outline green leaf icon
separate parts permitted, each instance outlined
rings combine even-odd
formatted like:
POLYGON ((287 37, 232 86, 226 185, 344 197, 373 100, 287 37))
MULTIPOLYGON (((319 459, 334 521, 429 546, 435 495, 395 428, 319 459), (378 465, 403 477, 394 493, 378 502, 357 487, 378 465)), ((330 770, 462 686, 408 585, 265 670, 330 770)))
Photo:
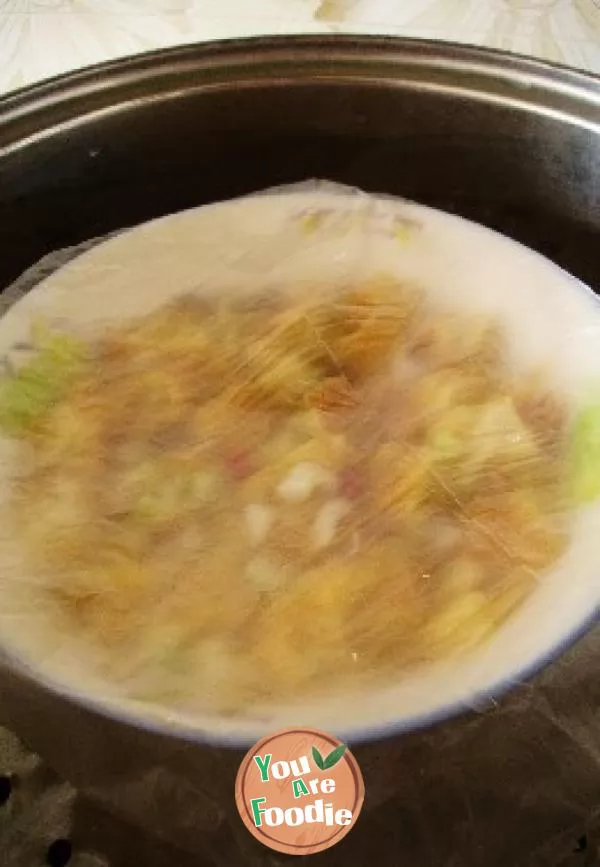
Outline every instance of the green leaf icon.
POLYGON ((316 765, 320 770, 324 770, 325 768, 324 760, 319 751, 314 745, 312 748, 312 755, 316 765))
POLYGON ((345 753, 347 748, 345 744, 341 744, 341 745, 335 748, 325 759, 323 765, 323 769, 327 769, 331 768, 339 762, 345 753))
POLYGON ((347 748, 346 744, 342 744, 337 747, 328 755, 324 759, 315 745, 312 748, 312 755, 315 763, 320 770, 326 770, 331 768, 339 762, 345 753, 347 748))

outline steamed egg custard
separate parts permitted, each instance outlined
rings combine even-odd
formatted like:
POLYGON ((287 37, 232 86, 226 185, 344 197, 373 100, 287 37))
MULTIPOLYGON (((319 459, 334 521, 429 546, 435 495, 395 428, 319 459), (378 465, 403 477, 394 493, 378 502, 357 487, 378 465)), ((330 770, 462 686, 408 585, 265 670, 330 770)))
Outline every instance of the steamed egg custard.
POLYGON ((313 285, 279 293, 266 287, 245 295, 222 292, 182 293, 91 338, 39 323, 0 388, 0 424, 15 447, 16 482, 10 496, 10 526, 25 548, 29 589, 58 635, 68 635, 100 677, 125 696, 181 710, 232 714, 397 678, 424 665, 474 651, 518 608, 561 557, 569 542, 569 512, 575 496, 586 496, 586 434, 595 420, 576 419, 580 438, 574 493, 573 418, 540 371, 517 374, 509 362, 506 338, 500 317, 460 309, 440 309, 418 285, 385 273, 332 287, 313 285))

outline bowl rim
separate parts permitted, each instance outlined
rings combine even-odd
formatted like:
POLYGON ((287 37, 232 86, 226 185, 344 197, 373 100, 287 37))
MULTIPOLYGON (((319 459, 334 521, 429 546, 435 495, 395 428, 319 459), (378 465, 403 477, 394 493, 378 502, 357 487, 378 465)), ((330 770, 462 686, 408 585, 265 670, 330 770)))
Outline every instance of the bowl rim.
MULTIPOLYGON (((237 730, 221 729, 218 723, 224 718, 216 713, 213 727, 208 715, 202 723, 194 724, 192 714, 170 713, 168 709, 116 696, 103 696, 97 692, 55 677, 8 647, 0 645, 0 664, 50 694, 65 700, 70 704, 118 724, 124 724, 140 731, 189 743, 202 744, 239 749, 250 746, 264 735, 264 726, 260 718, 244 718, 237 730)), ((488 704, 493 705, 511 689, 532 678, 571 647, 600 620, 600 601, 596 595, 595 600, 567 629, 560 629, 537 656, 506 670, 493 679, 454 698, 442 700, 429 709, 388 716, 380 720, 354 723, 350 720, 336 727, 335 735, 350 744, 374 741, 422 730, 437 723, 446 722, 488 704)), ((600 308, 600 299, 587 285, 554 263, 514 240, 513 245, 532 254, 536 259, 544 261, 569 284, 569 291, 587 297, 595 307, 600 308)), ((499 233, 474 223, 486 233, 502 237, 499 233)), ((170 218, 166 216, 150 222, 160 223, 170 218)), ((452 219, 471 223, 461 216, 452 219)), ((298 706, 298 715, 302 716, 302 708, 298 706)))
MULTIPOLYGON (((384 740, 399 736, 418 733, 440 723, 448 723, 488 705, 493 706, 514 688, 527 682, 570 649, 600 622, 600 604, 574 630, 559 639, 547 652, 516 672, 512 672, 482 690, 449 704, 442 705, 434 710, 366 726, 354 727, 350 724, 342 726, 330 733, 351 746, 384 740)), ((263 728, 250 732, 253 724, 248 725, 248 734, 227 733, 197 728, 191 724, 179 722, 171 726, 166 719, 147 713, 136 713, 133 707, 123 706, 116 700, 104 700, 89 693, 69 688, 66 684, 47 678, 31 666, 5 652, 0 647, 0 664, 43 690, 75 707, 92 713, 110 722, 127 726, 145 733, 190 744, 241 750, 249 748, 265 734, 263 728)))

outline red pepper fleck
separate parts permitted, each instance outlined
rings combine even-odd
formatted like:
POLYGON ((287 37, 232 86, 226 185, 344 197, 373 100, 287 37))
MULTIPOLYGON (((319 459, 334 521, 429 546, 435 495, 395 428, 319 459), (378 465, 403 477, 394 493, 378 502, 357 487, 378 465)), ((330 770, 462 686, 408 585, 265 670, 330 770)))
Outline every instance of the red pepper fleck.
POLYGON ((226 457, 225 462, 227 470, 231 477, 237 480, 242 480, 247 478, 252 474, 253 470, 249 454, 246 450, 231 451, 226 457))
POLYGON ((364 478, 360 471, 353 467, 348 467, 340 472, 338 480, 338 488, 341 495, 350 500, 356 499, 364 492, 364 478))

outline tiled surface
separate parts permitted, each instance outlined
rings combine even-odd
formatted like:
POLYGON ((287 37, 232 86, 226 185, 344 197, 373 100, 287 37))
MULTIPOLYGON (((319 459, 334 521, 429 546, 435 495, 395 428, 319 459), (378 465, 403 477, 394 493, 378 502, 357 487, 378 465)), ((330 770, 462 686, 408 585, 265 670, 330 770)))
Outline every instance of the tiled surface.
POLYGON ((453 40, 512 50, 600 73, 600 0, 0 0, 0 93, 78 67, 124 55, 177 44, 246 35, 315 32, 369 32, 453 40))

